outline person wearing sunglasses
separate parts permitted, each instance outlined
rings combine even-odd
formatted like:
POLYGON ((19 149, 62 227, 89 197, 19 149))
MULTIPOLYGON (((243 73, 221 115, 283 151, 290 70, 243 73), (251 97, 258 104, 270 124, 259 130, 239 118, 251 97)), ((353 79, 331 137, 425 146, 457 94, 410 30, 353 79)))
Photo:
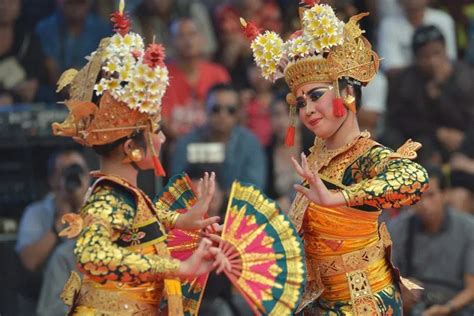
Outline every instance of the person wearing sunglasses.
POLYGON ((365 14, 354 15, 346 24, 339 20, 329 5, 319 5, 317 1, 301 1, 300 18, 303 29, 297 32, 286 42, 273 32, 260 33, 251 22, 242 21, 245 33, 252 41, 251 45, 256 62, 267 79, 274 80, 283 77, 291 90, 287 98, 293 123, 287 129, 286 142, 290 147, 294 142, 296 115, 315 136, 315 142, 307 158, 303 153, 298 160, 293 157, 292 162, 303 183, 294 187, 298 192, 289 211, 289 216, 302 235, 306 251, 307 287, 298 309, 306 315, 402 315, 402 301, 400 287, 416 288, 415 284, 403 281, 389 259, 391 240, 385 225, 379 225, 378 220, 383 208, 397 208, 416 203, 428 186, 428 177, 424 168, 412 161, 416 156, 416 150, 422 145, 410 140, 395 152, 371 139, 369 133, 360 131, 356 115, 361 103, 361 87, 371 81, 377 73, 380 61, 357 23, 365 14))
POLYGON ((205 164, 212 164, 212 169, 216 168, 217 179, 224 191, 228 191, 235 180, 251 183, 260 188, 265 188, 267 169, 267 164, 263 148, 254 134, 248 129, 239 124, 240 114, 240 106, 239 95, 233 86, 225 84, 218 84, 213 87, 208 94, 206 102, 207 124, 192 131, 178 140, 172 159, 171 173, 189 169, 192 164, 200 163, 205 169, 205 164), (191 148, 201 147, 199 156, 206 156, 198 162, 192 159, 193 154, 191 148), (221 148, 219 153, 214 153, 212 148, 221 148), (217 159, 218 155, 222 159, 217 159))

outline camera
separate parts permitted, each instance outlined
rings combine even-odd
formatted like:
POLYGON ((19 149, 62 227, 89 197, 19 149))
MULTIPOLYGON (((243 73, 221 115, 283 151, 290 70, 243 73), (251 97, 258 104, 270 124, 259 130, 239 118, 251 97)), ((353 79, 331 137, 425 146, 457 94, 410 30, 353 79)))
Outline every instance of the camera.
POLYGON ((82 181, 82 179, 86 172, 84 168, 81 165, 77 164, 73 164, 63 169, 62 175, 65 185, 65 189, 67 193, 71 194, 81 187, 82 181))

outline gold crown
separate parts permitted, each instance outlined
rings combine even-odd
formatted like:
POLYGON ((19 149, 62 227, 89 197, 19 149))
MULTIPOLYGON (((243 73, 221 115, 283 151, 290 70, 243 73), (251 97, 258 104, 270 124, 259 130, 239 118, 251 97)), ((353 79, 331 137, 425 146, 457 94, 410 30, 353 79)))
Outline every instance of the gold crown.
POLYGON ((344 44, 331 49, 326 58, 319 56, 313 56, 305 57, 289 63, 284 70, 285 80, 292 92, 295 93, 299 86, 312 82, 333 82, 339 78, 348 77, 356 80, 365 85, 373 79, 377 72, 379 67, 379 59, 377 54, 371 49, 371 45, 366 38, 361 36, 356 38, 347 40, 344 44))
POLYGON ((314 56, 312 57, 302 58, 302 59, 291 62, 286 66, 284 76, 285 74, 285 80, 289 87, 291 91, 295 92, 297 88, 309 82, 333 82, 334 78, 332 78, 331 74, 331 70, 328 66, 327 60, 321 57, 314 56))
POLYGON ((114 99, 109 92, 105 92, 100 101, 99 107, 90 102, 71 100, 64 102, 69 110, 69 115, 63 123, 52 123, 53 135, 71 137, 77 142, 85 146, 91 146, 108 144, 139 131, 144 130, 154 131, 157 130, 160 118, 159 114, 152 116, 135 110, 131 110, 127 105, 114 99))
POLYGON ((252 40, 252 48, 257 65, 261 68, 264 75, 267 79, 274 80, 284 76, 293 95, 301 85, 312 82, 337 82, 339 78, 348 77, 354 79, 365 85, 373 79, 379 69, 379 59, 368 40, 363 36, 363 32, 358 25, 359 20, 369 13, 362 13, 354 16, 345 24, 336 17, 332 8, 327 5, 313 4, 315 5, 300 8, 300 16, 303 28, 287 41, 281 45, 275 45, 281 41, 277 34, 267 31, 260 35, 257 28, 250 23, 243 23, 246 35, 252 40))
POLYGON ((71 137, 82 145, 90 146, 107 144, 140 131, 156 132, 161 116, 161 99, 168 85, 168 72, 164 64, 164 50, 160 45, 152 43, 145 50, 142 38, 137 34, 128 31, 130 23, 123 13, 124 2, 121 1, 120 10, 112 15, 116 33, 112 37, 102 39, 96 51, 92 53, 87 64, 79 71, 72 69, 66 70, 61 76, 58 82, 57 93, 69 85, 70 99, 64 102, 70 113, 63 123, 53 123, 52 127, 54 135, 71 137), (100 98, 98 104, 92 103, 94 94, 100 98))

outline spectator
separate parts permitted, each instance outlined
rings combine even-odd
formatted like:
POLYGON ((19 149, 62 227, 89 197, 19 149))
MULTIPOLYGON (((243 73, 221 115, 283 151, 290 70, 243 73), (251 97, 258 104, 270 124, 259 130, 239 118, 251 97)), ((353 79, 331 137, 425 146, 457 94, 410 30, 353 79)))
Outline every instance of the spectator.
POLYGON ((382 20, 390 16, 398 16, 403 14, 403 11, 400 4, 400 0, 386 0, 382 1, 377 1, 377 15, 379 16, 380 20, 382 20))
POLYGON ((414 138, 421 140, 429 146, 440 147, 446 160, 450 152, 457 150, 464 137, 464 131, 473 124, 474 84, 474 71, 462 62, 451 62, 447 56, 444 35, 434 26, 423 26, 415 32, 413 40, 413 51, 416 57, 416 64, 401 72, 397 77, 392 79, 389 95, 387 115, 387 133, 399 134, 399 139, 414 138))
POLYGON ((443 315, 472 315, 473 311, 474 285, 474 226, 474 221, 471 216, 459 212, 444 205, 443 175, 439 169, 434 168, 428 171, 430 177, 429 188, 415 207, 415 212, 406 212, 389 223, 389 229, 393 238, 393 257, 395 265, 399 267, 403 276, 419 281, 425 290, 417 295, 405 297, 404 301, 406 309, 411 311, 411 315, 422 315, 426 316, 443 315))
POLYGON ((272 83, 264 78, 252 59, 251 62, 247 67, 248 80, 250 84, 250 89, 241 93, 243 104, 245 125, 256 135, 263 147, 268 146, 271 140, 272 132, 270 108, 270 104, 273 98, 272 91, 272 83))
POLYGON ((434 9, 428 7, 428 0, 399 0, 403 9, 403 13, 395 16, 390 16, 383 19, 380 25, 378 41, 379 54, 384 58, 384 62, 380 65, 390 74, 410 65, 413 63, 413 53, 411 49, 411 42, 415 30, 421 26, 426 25, 434 25, 440 29, 445 39, 447 52, 450 60, 456 60, 457 53, 454 23, 453 19, 443 11, 434 9))
MULTIPOLYGON (((233 87, 226 85, 217 85, 209 92, 206 104, 206 108, 208 115, 208 122, 204 127, 198 128, 178 140, 172 160, 172 173, 175 174, 187 169, 194 163, 192 149, 203 143, 214 143, 218 149, 217 155, 221 157, 217 169, 217 179, 224 192, 228 192, 234 180, 252 183, 258 187, 264 188, 266 181, 266 163, 264 153, 258 140, 247 128, 238 125, 239 98, 237 92, 233 87)), ((204 153, 204 159, 216 159, 215 155, 208 155, 204 153)), ((198 153, 198 157, 203 156, 198 153)))
POLYGON ((21 289, 19 300, 19 306, 22 311, 20 315, 33 315, 36 308, 36 304, 41 284, 39 276, 43 270, 48 259, 60 241, 57 234, 62 229, 61 216, 66 213, 78 211, 81 206, 88 184, 87 166, 83 157, 79 152, 68 150, 53 154, 48 163, 48 173, 51 192, 42 200, 29 205, 22 216, 19 228, 17 243, 15 249, 26 272, 31 273, 32 280, 27 281, 25 288, 21 289))
MULTIPOLYGON (((289 125, 290 120, 289 113, 289 107, 284 98, 278 98, 272 101, 271 110, 271 126, 273 131, 270 145, 266 149, 268 165, 268 173, 267 190, 269 197, 277 201, 282 209, 286 212, 289 210, 291 202, 294 192, 293 185, 301 180, 291 164, 291 157, 297 157, 302 151, 302 138, 300 125, 296 130, 295 141, 295 145, 291 147, 285 145, 286 130, 289 125)), ((300 124, 298 119, 297 124, 300 124)))
POLYGON ((34 30, 39 21, 54 13, 56 9, 56 4, 57 0, 22 0, 21 24, 29 30, 34 30))
POLYGON ((470 65, 474 66, 474 16, 470 21, 470 25, 468 35, 468 46, 466 52, 466 61, 471 64, 470 65))
POLYGON ((474 215, 474 124, 470 128, 466 133, 462 144, 458 151, 453 154, 450 161, 450 175, 451 177, 449 195, 449 201, 451 205, 460 210, 474 215))
POLYGON ((0 43, 0 105, 21 102, 32 102, 40 98, 44 101, 45 95, 41 98, 40 90, 45 91, 44 88, 47 83, 47 74, 44 65, 44 56, 38 39, 33 33, 28 31, 18 20, 21 9, 21 4, 20 0, 0 0, 0 43))
POLYGON ((40 39, 42 47, 46 55, 46 66, 48 71, 50 84, 54 87, 60 75, 64 70, 70 68, 80 68, 86 64, 87 60, 82 57, 88 55, 95 50, 102 38, 111 35, 111 28, 108 24, 97 17, 90 12, 91 0, 57 0, 58 8, 54 14, 39 22, 36 31, 40 39))
POLYGON ((210 88, 219 83, 228 83, 230 79, 228 73, 222 66, 206 61, 203 57, 204 37, 197 24, 192 18, 182 18, 175 21, 171 28, 171 33, 176 54, 174 60, 167 64, 170 80, 170 85, 163 99, 163 123, 166 128, 167 135, 170 139, 174 139, 187 133, 195 127, 204 125, 206 115, 204 107, 204 100, 210 88))
POLYGON ((474 16, 473 11, 474 6, 472 0, 431 0, 430 5, 436 8, 442 9, 446 12, 454 19, 455 25, 458 52, 463 56, 467 47, 468 43, 467 39, 469 30, 470 18, 474 16))
POLYGON ((232 81, 240 88, 247 86, 246 61, 250 54, 248 40, 241 30, 239 18, 242 17, 249 21, 255 22, 258 27, 264 30, 271 30, 281 34, 282 28, 281 13, 277 5, 272 0, 231 0, 230 2, 217 7, 215 16, 217 31, 221 45, 221 49, 218 56, 219 60, 231 73, 232 81))
POLYGON ((386 110, 388 91, 388 82, 386 76, 380 71, 376 76, 367 86, 363 88, 362 100, 362 104, 361 108, 358 112, 358 120, 361 130, 368 130, 371 134, 376 136, 380 134, 383 129, 382 118, 386 110))
POLYGON ((451 187, 449 191, 449 203, 461 211, 474 215, 474 158, 465 155, 461 153, 455 153, 450 161, 451 175, 451 187))
POLYGON ((61 300, 60 295, 72 271, 78 272, 76 266, 76 262, 73 250, 75 246, 75 239, 67 240, 56 247, 48 263, 44 272, 44 280, 41 288, 36 315, 39 316, 60 316, 67 315, 69 309, 67 305, 61 300))
POLYGON ((139 33, 144 37, 146 43, 151 43, 155 36, 157 42, 161 43, 165 46, 168 57, 174 57, 174 50, 173 39, 170 34, 170 29, 171 25, 174 20, 185 16, 192 17, 201 33, 204 43, 201 48, 201 53, 207 57, 212 56, 217 49, 217 44, 211 20, 207 8, 199 1, 183 0, 179 1, 165 0, 142 0, 134 12, 133 22, 134 30, 139 33))
MULTIPOLYGON (((119 1, 101 0, 95 0, 92 7, 95 14, 104 20, 109 20, 111 12, 113 12, 117 10, 119 6, 119 1)), ((134 12, 136 8, 143 0, 127 0, 125 3, 125 11, 130 13, 134 12)))

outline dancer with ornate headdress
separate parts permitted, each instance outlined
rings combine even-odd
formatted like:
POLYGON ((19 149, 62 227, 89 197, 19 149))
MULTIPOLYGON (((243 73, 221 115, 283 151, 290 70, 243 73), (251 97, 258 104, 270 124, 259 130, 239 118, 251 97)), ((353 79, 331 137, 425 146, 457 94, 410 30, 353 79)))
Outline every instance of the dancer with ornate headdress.
POLYGON ((54 123, 52 127, 55 135, 71 137, 80 144, 91 147, 100 155, 100 172, 94 173, 96 180, 90 188, 80 214, 68 214, 64 218, 70 225, 61 234, 68 237, 78 237, 74 251, 81 271, 84 275, 82 281, 74 272, 65 287, 62 298, 71 308, 71 315, 160 315, 160 300, 166 295, 169 315, 183 315, 180 278, 197 276, 216 268, 222 270, 231 267, 218 248, 213 247, 210 239, 202 239, 193 254, 186 260, 182 261, 172 258, 166 244, 166 232, 172 228, 188 230, 202 229, 217 222, 218 217, 204 218, 214 191, 215 174, 206 174, 201 183, 196 203, 184 214, 157 207, 137 185, 138 171, 154 168, 157 175, 165 175, 157 155, 165 138, 159 127, 162 97, 168 85, 168 72, 164 64, 164 50, 162 46, 154 43, 145 48, 141 36, 128 31, 130 24, 123 12, 124 4, 122 0, 119 11, 112 15, 116 34, 101 41, 97 50, 92 53, 86 66, 79 71, 71 69, 64 72, 58 83, 58 91, 69 87, 70 98, 65 103, 70 112, 64 123, 54 123))
POLYGON ((245 32, 252 41, 251 45, 256 62, 267 79, 274 80, 284 77, 290 89, 287 99, 293 124, 288 128, 286 143, 292 146, 294 134, 294 121, 297 113, 306 127, 316 135, 315 142, 308 157, 301 155, 301 163, 293 158, 293 163, 298 173, 304 180, 303 185, 295 186, 298 192, 289 212, 290 217, 303 238, 308 272, 308 284, 299 310, 309 315, 402 315, 400 286, 417 287, 401 277, 390 261, 391 240, 385 225, 377 223, 383 208, 397 208, 417 202, 427 187, 428 179, 425 169, 413 161, 421 144, 409 140, 396 152, 372 140, 369 133, 360 131, 356 116, 360 104, 361 88, 373 79, 379 69, 379 59, 357 23, 365 14, 354 15, 347 23, 339 20, 330 6, 320 4, 314 0, 306 0, 301 3, 300 14, 302 29, 285 42, 274 31, 261 33, 253 24, 242 20, 245 32))

